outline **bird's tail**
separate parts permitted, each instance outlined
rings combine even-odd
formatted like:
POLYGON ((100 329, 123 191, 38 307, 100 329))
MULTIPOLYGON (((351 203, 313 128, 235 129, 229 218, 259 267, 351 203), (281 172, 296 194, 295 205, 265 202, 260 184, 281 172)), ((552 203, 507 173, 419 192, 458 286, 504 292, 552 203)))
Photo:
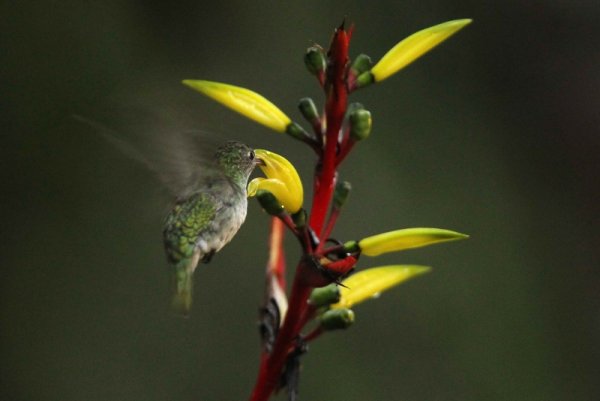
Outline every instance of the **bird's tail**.
POLYGON ((174 312, 185 317, 189 315, 192 303, 193 281, 193 272, 189 271, 186 267, 176 267, 172 280, 173 280, 173 297, 171 303, 174 312))

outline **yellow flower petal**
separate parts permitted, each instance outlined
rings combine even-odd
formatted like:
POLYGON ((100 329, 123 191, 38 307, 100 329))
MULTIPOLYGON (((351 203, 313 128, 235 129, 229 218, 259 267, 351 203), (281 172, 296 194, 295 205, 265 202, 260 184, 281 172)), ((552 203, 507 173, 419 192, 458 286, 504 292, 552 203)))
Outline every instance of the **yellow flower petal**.
POLYGON ((363 270, 351 276, 342 282, 343 286, 340 288, 341 298, 339 302, 330 307, 334 309, 349 308, 368 299, 376 297, 381 293, 413 277, 430 271, 430 268, 426 266, 410 265, 390 265, 363 270))
POLYGON ((285 132, 287 127, 291 122, 290 118, 281 111, 278 107, 262 96, 257 93, 247 89, 227 84, 215 82, 199 80, 185 80, 181 82, 231 109, 269 128, 281 133, 285 132))
POLYGON ((406 229, 397 230, 368 237, 359 241, 358 244, 362 254, 369 256, 376 256, 385 253, 421 247, 437 243, 468 238, 468 235, 448 230, 433 228, 410 228, 406 229))
POLYGON ((280 155, 263 149, 255 149, 255 156, 265 163, 259 166, 267 178, 257 178, 252 180, 248 186, 248 196, 254 196, 258 190, 262 189, 271 192, 279 201, 289 213, 295 213, 299 211, 303 203, 303 187, 299 176, 293 165, 286 159, 280 155))
MULTIPOLYGON (((272 193, 278 200, 286 196, 288 189, 284 182, 280 180, 275 178, 271 178, 267 179, 262 177, 258 177, 248 182, 247 193, 248 197, 254 197, 259 190, 265 190, 272 193)), ((284 203, 280 201, 282 204, 284 203)))
POLYGON ((427 52, 445 40, 465 26, 471 23, 472 19, 461 19, 447 22, 427 28, 416 33, 401 41, 385 54, 379 62, 370 70, 376 82, 382 81, 414 61, 427 52))

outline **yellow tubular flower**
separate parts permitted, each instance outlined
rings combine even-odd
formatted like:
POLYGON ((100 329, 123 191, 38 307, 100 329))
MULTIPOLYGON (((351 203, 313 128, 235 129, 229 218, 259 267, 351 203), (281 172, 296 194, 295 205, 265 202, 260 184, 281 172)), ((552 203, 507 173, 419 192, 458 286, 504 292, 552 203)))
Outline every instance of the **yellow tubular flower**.
POLYGON ((265 126, 278 132, 283 133, 291 122, 290 118, 281 111, 278 107, 262 96, 257 93, 247 89, 227 84, 215 82, 199 80, 184 80, 182 83, 203 94, 231 109, 265 126))
POLYGON ((357 242, 362 254, 369 256, 376 256, 385 253, 392 252, 421 247, 437 243, 468 238, 468 235, 463 234, 453 231, 435 228, 408 228, 384 233, 368 237, 357 242))
POLYGON ((402 69, 467 25, 473 20, 469 19, 461 19, 447 22, 427 28, 416 33, 401 41, 385 54, 382 58, 370 71, 376 82, 382 81, 402 69))
POLYGON ((376 297, 381 293, 411 278, 421 274, 429 272, 430 268, 426 266, 410 265, 390 265, 363 270, 351 276, 342 282, 343 286, 340 287, 341 298, 337 304, 331 305, 331 309, 349 308, 368 299, 376 297))
POLYGON ((299 211, 303 203, 303 186, 297 171, 289 161, 280 155, 263 149, 256 149, 255 152, 256 157, 263 161, 265 165, 259 165, 262 171, 267 177, 266 179, 261 177, 253 179, 248 185, 248 197, 255 196, 259 190, 265 190, 272 193, 283 206, 286 211, 293 214, 299 211))

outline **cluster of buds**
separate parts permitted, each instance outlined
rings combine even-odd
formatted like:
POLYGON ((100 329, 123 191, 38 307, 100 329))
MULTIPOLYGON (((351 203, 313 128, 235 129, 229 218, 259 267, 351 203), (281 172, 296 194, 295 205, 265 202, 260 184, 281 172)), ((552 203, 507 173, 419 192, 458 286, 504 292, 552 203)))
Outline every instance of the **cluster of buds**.
POLYGON ((258 379, 250 400, 267 400, 276 389, 284 386, 295 395, 300 355, 306 351, 306 344, 325 332, 348 328, 355 320, 353 306, 428 270, 429 266, 397 265, 373 267, 353 273, 361 256, 374 257, 385 253, 400 251, 468 237, 455 231, 433 228, 413 228, 397 230, 344 242, 330 236, 351 190, 351 184, 338 178, 338 168, 356 144, 370 136, 372 125, 371 113, 360 103, 348 103, 348 96, 354 91, 385 80, 470 23, 467 18, 443 23, 420 31, 401 41, 373 65, 370 56, 362 54, 350 61, 348 51, 353 29, 345 29, 343 24, 335 31, 328 51, 315 44, 306 51, 304 60, 309 72, 315 76, 325 95, 325 102, 321 113, 312 99, 304 98, 299 101, 299 111, 310 127, 309 131, 292 120, 274 104, 256 92, 229 84, 198 80, 187 80, 183 83, 245 116, 277 132, 286 134, 306 144, 316 153, 317 161, 314 176, 312 206, 305 209, 302 182, 294 166, 285 157, 266 150, 256 150, 256 154, 264 163, 260 168, 266 177, 254 178, 248 185, 248 196, 257 198, 263 209, 273 217, 267 277, 266 301, 261 318, 264 348, 258 379), (286 228, 297 238, 303 250, 288 297, 285 280, 286 263, 283 250, 283 234, 286 228), (312 321, 314 326, 309 332, 304 331, 312 321))

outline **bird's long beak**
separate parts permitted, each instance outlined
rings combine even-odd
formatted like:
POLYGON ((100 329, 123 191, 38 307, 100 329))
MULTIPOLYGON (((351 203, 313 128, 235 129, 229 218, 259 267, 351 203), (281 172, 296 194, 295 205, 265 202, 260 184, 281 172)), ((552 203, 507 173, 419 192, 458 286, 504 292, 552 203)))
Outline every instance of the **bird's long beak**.
POLYGON ((256 159, 255 157, 255 164, 259 166, 266 166, 266 162, 262 159, 257 157, 256 159))

